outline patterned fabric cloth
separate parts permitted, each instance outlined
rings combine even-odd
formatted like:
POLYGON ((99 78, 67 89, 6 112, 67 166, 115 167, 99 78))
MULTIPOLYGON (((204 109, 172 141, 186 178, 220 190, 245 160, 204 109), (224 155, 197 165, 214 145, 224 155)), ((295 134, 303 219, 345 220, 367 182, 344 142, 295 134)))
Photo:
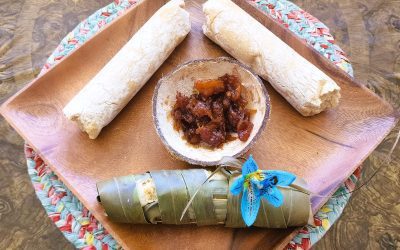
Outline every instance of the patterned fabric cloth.
POLYGON ((136 2, 136 0, 114 0, 112 3, 98 10, 83 21, 79 24, 63 39, 55 50, 50 56, 42 69, 41 74, 45 72, 55 64, 70 53, 77 48, 87 40, 97 33, 100 29, 120 15, 127 9, 134 5, 136 2))
MULTIPOLYGON (((27 144, 25 150, 29 174, 38 197, 51 219, 70 242, 78 249, 115 249, 120 248, 114 239, 60 180, 57 176, 27 144)), ((354 74, 351 65, 342 50, 334 43, 334 39, 325 25, 315 18, 289 1, 283 0, 249 0, 252 4, 277 20, 316 49, 320 53, 349 74, 354 74)), ((120 15, 127 9, 135 4, 137 0, 115 0, 115 1, 91 15, 66 36, 48 59, 40 74, 45 72, 91 37, 100 29, 120 15)), ((301 229, 298 235, 287 245, 285 249, 308 249, 321 238, 341 214, 350 197, 349 191, 353 190, 361 171, 359 167, 355 172, 336 192, 334 196, 339 196, 331 199, 317 212, 314 218, 315 226, 308 225, 301 229)))
POLYGON ((25 155, 27 159, 28 171, 34 187, 37 196, 51 219, 64 235, 76 248, 85 250, 94 249, 115 249, 120 248, 113 238, 94 217, 59 179, 57 176, 29 146, 25 144, 25 155))

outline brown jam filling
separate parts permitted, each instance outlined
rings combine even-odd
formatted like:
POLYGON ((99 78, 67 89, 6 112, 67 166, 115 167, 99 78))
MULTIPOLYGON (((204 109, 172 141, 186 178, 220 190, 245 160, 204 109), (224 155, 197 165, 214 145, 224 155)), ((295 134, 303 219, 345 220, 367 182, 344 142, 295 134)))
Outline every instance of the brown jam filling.
POLYGON ((225 74, 217 79, 209 80, 199 80, 194 83, 195 93, 188 97, 177 91, 176 98, 176 102, 172 111, 172 115, 176 129, 182 129, 185 139, 190 143, 194 145, 204 142, 212 148, 220 147, 225 142, 237 139, 230 134, 237 133, 238 138, 242 141, 247 141, 253 128, 253 124, 250 120, 250 115, 255 111, 246 108, 247 102, 242 96, 243 87, 238 76, 225 74))

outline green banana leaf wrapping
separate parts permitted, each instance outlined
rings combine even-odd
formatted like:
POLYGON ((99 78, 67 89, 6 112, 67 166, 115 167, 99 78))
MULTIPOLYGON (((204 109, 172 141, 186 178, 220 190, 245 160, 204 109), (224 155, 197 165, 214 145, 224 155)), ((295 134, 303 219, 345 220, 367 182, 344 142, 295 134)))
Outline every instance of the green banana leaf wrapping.
MULTIPOLYGON (((238 174, 227 173, 217 173, 205 184, 201 186, 204 181, 211 175, 210 171, 202 169, 191 169, 187 170, 177 170, 151 171, 144 174, 119 177, 97 183, 98 198, 110 219, 117 222, 141 224, 173 224, 178 225, 182 224, 213 225, 222 224, 227 227, 238 228, 246 227, 241 214, 241 195, 232 195, 229 191, 229 186, 238 174), (201 185, 199 190, 184 217, 180 220, 182 213, 192 196, 201 185)), ((276 209, 263 198, 254 226, 268 228, 285 228, 293 226, 302 226, 308 223, 312 215, 309 195, 293 187, 283 188, 279 187, 284 197, 284 204, 276 209)), ((298 178, 293 186, 305 187, 305 182, 298 178)))

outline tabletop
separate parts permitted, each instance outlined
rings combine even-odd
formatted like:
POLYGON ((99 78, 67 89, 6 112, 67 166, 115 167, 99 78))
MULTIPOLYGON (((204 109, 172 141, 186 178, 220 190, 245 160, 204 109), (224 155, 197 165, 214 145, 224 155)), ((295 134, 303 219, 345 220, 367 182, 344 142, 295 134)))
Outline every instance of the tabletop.
MULTIPOLYGON (((294 0, 293 2, 318 18, 329 27, 338 44, 349 56, 354 68, 355 77, 398 109, 400 108, 400 15, 400 1, 340 0, 335 1, 325 0, 294 0)), ((0 8, 0 104, 36 76, 47 58, 58 44, 60 40, 82 20, 99 8, 109 3, 109 0, 30 0, 1 0, 0 8)), ((400 194, 400 150, 398 146, 394 151, 391 162, 387 163, 386 157, 400 128, 399 124, 365 162, 363 181, 377 169, 382 167, 378 174, 363 188, 354 194, 341 217, 323 239, 317 243, 316 249, 347 248, 354 247, 358 249, 395 248, 400 246, 400 207, 392 204, 399 204, 400 194)), ((70 244, 52 223, 36 198, 27 172, 23 150, 23 141, 1 117, 0 119, 0 245, 18 249, 33 246, 42 249, 73 249, 70 244)))

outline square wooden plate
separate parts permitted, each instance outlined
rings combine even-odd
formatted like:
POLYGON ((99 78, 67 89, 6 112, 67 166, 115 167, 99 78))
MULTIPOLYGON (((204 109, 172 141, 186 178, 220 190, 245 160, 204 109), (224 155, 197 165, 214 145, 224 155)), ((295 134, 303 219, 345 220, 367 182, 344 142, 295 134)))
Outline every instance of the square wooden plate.
MULTIPOLYGON (((154 225, 127 225, 114 223, 108 220, 96 199, 96 182, 118 176, 144 172, 151 169, 174 169, 191 167, 171 158, 156 135, 151 114, 151 99, 154 87, 159 78, 183 62, 193 59, 227 56, 225 52, 203 35, 201 28, 204 19, 201 9, 202 0, 187 1, 186 8, 191 13, 192 29, 188 36, 112 123, 104 129, 96 140, 91 140, 62 115, 62 108, 106 63, 155 11, 164 4, 166 0, 142 0, 49 71, 31 83, 1 106, 1 113, 18 132, 43 158, 62 180, 118 241, 125 248, 187 248, 206 249, 217 246, 222 249, 234 246, 239 248, 258 247, 265 248, 283 246, 297 229, 292 228, 284 230, 246 229, 230 229, 219 226, 206 227, 154 225)), ((250 151, 263 169, 281 169, 293 172, 307 180, 312 191, 327 195, 331 194, 355 169, 382 140, 398 121, 392 107, 337 68, 285 28, 244 0, 235 0, 238 4, 309 60, 330 75, 341 87, 342 98, 339 107, 310 118, 302 117, 278 94, 266 83, 271 98, 272 110, 270 121, 258 142, 250 151)), ((314 212, 324 203, 326 199, 312 199, 312 205, 314 212)))

